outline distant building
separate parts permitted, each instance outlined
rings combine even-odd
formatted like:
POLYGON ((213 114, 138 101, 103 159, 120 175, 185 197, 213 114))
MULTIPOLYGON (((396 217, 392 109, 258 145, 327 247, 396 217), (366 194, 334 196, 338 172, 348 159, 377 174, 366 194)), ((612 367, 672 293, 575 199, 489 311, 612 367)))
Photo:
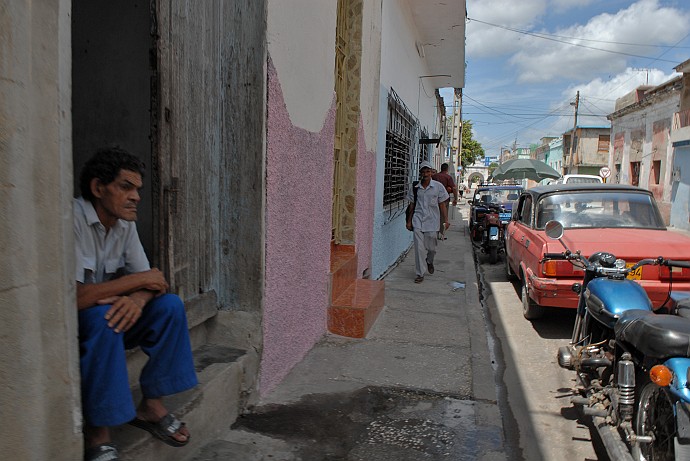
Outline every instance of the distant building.
POLYGON ((542 161, 563 175, 562 167, 563 153, 563 136, 556 137, 550 136, 541 138, 541 143, 534 151, 534 158, 538 160, 542 161))
POLYGON ((608 154, 610 142, 611 130, 609 126, 578 126, 563 134, 563 140, 562 144, 563 154, 563 172, 570 174, 586 174, 599 175, 600 168, 608 164, 608 154), (571 148, 573 152, 572 159, 570 155, 571 148), (575 134, 573 140, 573 131, 575 134))
POLYGON ((690 208, 690 78, 690 59, 676 67, 675 70, 682 73, 681 81, 679 110, 673 116, 670 138, 672 146, 673 163, 669 166, 671 170, 670 181, 671 191, 670 195, 671 209, 670 226, 690 230, 690 224, 688 212, 690 208))
MULTIPOLYGON (((687 113, 690 104, 686 105, 685 111, 677 112, 681 98, 683 79, 679 76, 655 87, 642 87, 619 99, 616 104, 617 110, 607 117, 612 122, 611 135, 613 142, 609 150, 607 163, 613 173, 608 182, 634 185, 649 189, 655 196, 667 226, 671 223, 671 211, 673 199, 673 188, 672 170, 674 166, 674 145, 671 141, 674 118, 681 122, 680 114, 687 113)), ((675 223, 681 227, 688 228, 687 197, 685 210, 677 210, 678 214, 686 216, 675 223)), ((680 153, 686 140, 690 143, 690 136, 683 137, 679 132, 677 142, 680 153)), ((676 152, 675 158, 682 163, 682 157, 676 152)))

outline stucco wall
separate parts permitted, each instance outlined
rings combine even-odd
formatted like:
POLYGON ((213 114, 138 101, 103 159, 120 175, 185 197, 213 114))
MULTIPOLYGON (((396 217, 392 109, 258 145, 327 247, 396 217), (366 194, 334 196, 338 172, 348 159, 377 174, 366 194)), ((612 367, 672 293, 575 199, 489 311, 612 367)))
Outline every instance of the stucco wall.
MULTIPOLYGON (((640 108, 618 116, 612 119, 611 138, 611 146, 609 152, 609 165, 615 176, 615 165, 620 162, 621 168, 619 183, 624 184, 630 184, 632 179, 630 167, 630 159, 632 132, 636 130, 643 130, 644 138, 642 143, 641 166, 639 177, 639 186, 653 191, 665 221, 669 225, 671 218, 671 197, 673 190, 672 184, 673 150, 671 142, 667 139, 665 152, 656 153, 657 157, 653 154, 654 123, 659 121, 672 120, 673 114, 677 111, 679 100, 679 92, 673 91, 666 94, 657 96, 653 103, 639 107, 640 108), (659 185, 650 185, 650 175, 652 162, 656 157, 662 161, 662 174, 659 185), (624 133, 625 138, 623 152, 619 161, 614 153, 615 140, 619 133, 624 133)), ((616 181, 612 177, 611 182, 616 181)))
POLYGON ((337 0, 308 0, 268 0, 267 24, 268 50, 277 73, 280 77, 286 107, 293 125, 312 132, 319 132, 330 109, 334 90, 335 35, 337 11, 337 0))
POLYGON ((360 140, 364 139, 366 149, 372 150, 376 149, 379 124, 378 120, 379 110, 379 84, 381 68, 381 42, 382 38, 381 29, 382 0, 363 0, 362 48, 360 92, 360 108, 363 131, 358 138, 360 140))
POLYGON ((379 83, 381 64, 381 24, 382 0, 364 0, 363 5, 362 50, 360 92, 360 115, 358 139, 357 178, 356 245, 358 257, 358 275, 362 276, 367 269, 370 276, 372 271, 372 257, 375 207, 376 203, 376 181, 378 177, 376 159, 379 127, 385 131, 385 125, 379 125, 379 83))
POLYGON ((264 346, 261 364, 259 389, 261 394, 269 392, 306 353, 326 330, 326 316, 328 304, 327 287, 330 256, 332 169, 335 111, 335 98, 331 95, 331 109, 326 112, 319 131, 314 132, 298 127, 293 123, 284 98, 280 77, 269 58, 268 73, 266 213, 266 265, 264 321, 264 346))
POLYGON ((267 13, 268 63, 266 217, 266 257, 265 302, 263 321, 264 344, 258 389, 262 395, 273 389, 326 331, 326 319, 328 303, 327 284, 329 270, 335 107, 334 84, 335 34, 337 6, 336 1, 297 0, 289 2, 269 0, 267 13), (308 24, 308 27, 295 27, 296 24, 308 24))
POLYGON ((5 427, 0 434, 1 458, 9 460, 81 460, 81 429, 72 216, 71 212, 72 176, 70 7, 69 0, 50 2, 4 1, 0 3, 0 41, 2 48, 0 63, 0 254, 0 389, 0 407, 5 427))
POLYGON ((416 49, 417 33, 407 2, 400 0, 383 0, 382 16, 381 65, 380 87, 378 100, 379 106, 378 123, 380 128, 378 132, 376 160, 377 179, 374 224, 374 236, 372 262, 372 278, 378 278, 393 265, 412 242, 412 233, 406 230, 404 223, 404 212, 391 220, 390 214, 383 206, 383 189, 385 170, 385 135, 387 120, 388 93, 392 87, 413 115, 419 119, 422 128, 426 128, 430 134, 439 129, 436 125, 436 101, 432 79, 419 77, 430 74, 416 49))
POLYGON ((685 146, 675 148, 675 159, 673 167, 679 170, 680 173, 677 181, 673 181, 672 194, 672 200, 670 222, 671 226, 682 229, 690 230, 690 224, 689 220, 690 212, 690 146, 685 146))
POLYGON ((605 151, 598 151, 599 135, 610 135, 610 128, 580 128, 578 131, 577 145, 575 158, 576 166, 584 165, 585 166, 605 166, 608 162, 608 149, 605 151))
POLYGON ((367 149, 365 142, 364 125, 360 123, 358 142, 357 173, 356 220, 356 249, 358 257, 358 277, 365 275, 371 275, 372 263, 372 239, 373 235, 376 181, 376 153, 374 149, 367 149))

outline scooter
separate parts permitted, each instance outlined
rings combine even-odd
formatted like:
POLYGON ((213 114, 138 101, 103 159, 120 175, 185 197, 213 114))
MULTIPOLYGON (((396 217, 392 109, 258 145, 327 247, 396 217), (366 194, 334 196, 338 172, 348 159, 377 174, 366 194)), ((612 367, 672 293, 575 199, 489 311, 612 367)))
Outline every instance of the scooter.
POLYGON ((505 227, 510 220, 511 215, 510 211, 506 210, 502 205, 494 203, 489 203, 484 205, 483 210, 477 209, 477 216, 482 218, 477 223, 472 231, 474 239, 479 236, 479 242, 472 242, 480 248, 482 253, 488 254, 490 263, 495 264, 498 258, 498 254, 505 251, 505 246, 504 231, 505 227))
POLYGON ((570 251, 562 240, 563 226, 555 220, 545 225, 546 236, 559 240, 565 249, 563 253, 545 253, 543 261, 568 261, 585 272, 583 282, 572 287, 580 295, 572 336, 569 344, 560 348, 557 355, 559 366, 575 371, 580 385, 571 401, 591 418, 612 460, 656 461, 663 460, 690 460, 690 318, 690 293, 671 292, 673 268, 690 269, 690 263, 660 258, 642 260, 630 267, 610 253, 598 252, 586 258, 577 251, 570 251), (655 266, 669 273, 669 297, 665 306, 654 312, 649 297, 638 283, 625 277, 645 266, 655 266))

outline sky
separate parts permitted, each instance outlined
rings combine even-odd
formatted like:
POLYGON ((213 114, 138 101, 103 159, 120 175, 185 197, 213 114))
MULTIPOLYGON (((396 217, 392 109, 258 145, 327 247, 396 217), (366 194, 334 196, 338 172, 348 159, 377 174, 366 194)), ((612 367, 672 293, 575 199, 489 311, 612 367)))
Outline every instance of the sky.
MULTIPOLYGON (((473 138, 481 143, 487 156, 497 156, 501 148, 528 147, 546 136, 558 136, 573 127, 575 111, 574 102, 579 90, 578 126, 611 126, 606 116, 614 111, 615 101, 641 85, 659 85, 677 76, 674 67, 690 58, 690 0, 467 0, 466 49, 466 78, 463 93, 463 119, 473 121, 473 138)), ((452 89, 442 89, 447 106, 452 104, 452 89)))

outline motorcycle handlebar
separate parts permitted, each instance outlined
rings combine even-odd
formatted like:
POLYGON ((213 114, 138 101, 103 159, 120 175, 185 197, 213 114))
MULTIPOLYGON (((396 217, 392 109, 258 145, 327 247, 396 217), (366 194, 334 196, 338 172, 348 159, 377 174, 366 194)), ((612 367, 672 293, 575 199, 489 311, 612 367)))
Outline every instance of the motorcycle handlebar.
POLYGON ((671 267, 690 268, 690 262, 684 261, 664 260, 663 265, 669 266, 671 267))
POLYGON ((631 271, 645 265, 656 265, 660 264, 663 260, 661 257, 660 258, 650 259, 645 259, 641 260, 630 268, 631 271))
POLYGON ((545 261, 546 259, 553 260, 567 260, 569 255, 563 252, 559 253, 544 253, 543 258, 545 261))

